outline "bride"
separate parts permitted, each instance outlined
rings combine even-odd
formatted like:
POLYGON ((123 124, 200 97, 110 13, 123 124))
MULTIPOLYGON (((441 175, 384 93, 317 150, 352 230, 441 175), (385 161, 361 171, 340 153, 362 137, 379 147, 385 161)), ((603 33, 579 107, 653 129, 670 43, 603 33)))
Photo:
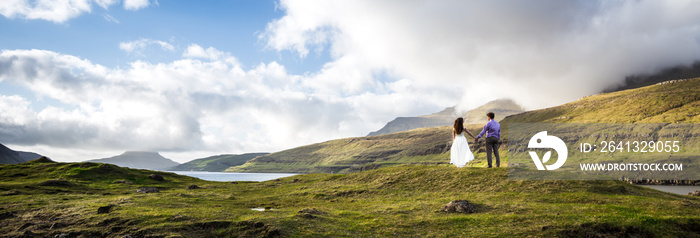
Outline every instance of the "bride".
POLYGON ((475 138, 473 134, 466 130, 463 125, 464 124, 464 120, 461 116, 455 120, 452 132, 453 139, 453 143, 451 149, 451 158, 450 163, 455 165, 460 168, 465 166, 467 162, 468 162, 474 159, 474 157, 471 151, 464 133, 465 132, 473 138, 475 138))

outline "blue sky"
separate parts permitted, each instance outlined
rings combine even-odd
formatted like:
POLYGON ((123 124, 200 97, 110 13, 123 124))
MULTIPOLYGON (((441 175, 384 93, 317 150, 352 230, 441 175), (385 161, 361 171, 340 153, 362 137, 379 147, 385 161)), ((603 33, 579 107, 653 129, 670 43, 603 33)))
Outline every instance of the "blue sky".
POLYGON ((233 1, 209 1, 205 3, 189 1, 164 1, 139 10, 127 10, 117 5, 113 5, 106 9, 93 5, 90 13, 85 13, 61 23, 37 20, 0 18, 0 28, 7 37, 0 38, 0 44, 6 49, 44 49, 89 59, 95 63, 110 67, 122 66, 134 60, 146 60, 152 62, 167 62, 179 58, 182 49, 193 43, 208 47, 212 47, 234 54, 244 65, 254 66, 261 62, 278 61, 284 63, 290 72, 301 74, 308 71, 318 70, 328 58, 327 52, 303 59, 289 53, 266 48, 264 42, 259 41, 259 35, 263 33, 268 22, 283 16, 284 11, 276 8, 276 1, 264 1, 235 0, 233 1), (121 51, 118 45, 122 42, 136 41, 142 39, 153 39, 167 42, 176 47, 177 51, 164 51, 156 47, 145 49, 142 55, 121 51))
POLYGON ((554 106, 622 84, 626 75, 652 73, 667 67, 690 64, 700 59, 700 3, 693 1, 511 1, 505 0, 471 1, 447 0, 440 1, 304 0, 253 1, 78 0, 62 2, 48 1, 9 0, 0 2, 0 101, 0 142, 13 149, 37 152, 60 161, 77 161, 108 157, 129 150, 157 151, 179 162, 223 153, 272 152, 338 138, 363 136, 399 116, 427 115, 455 105, 462 112, 499 98, 510 98, 529 109, 554 106))

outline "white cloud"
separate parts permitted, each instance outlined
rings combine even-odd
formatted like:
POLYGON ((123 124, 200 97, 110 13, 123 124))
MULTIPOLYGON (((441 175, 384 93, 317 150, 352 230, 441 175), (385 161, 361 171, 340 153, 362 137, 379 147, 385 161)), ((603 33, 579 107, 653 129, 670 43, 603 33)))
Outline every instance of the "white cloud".
POLYGON ((231 56, 231 55, 218 50, 212 47, 206 49, 196 44, 192 44, 183 52, 182 56, 188 58, 196 58, 212 60, 228 59, 236 61, 235 57, 231 56))
POLYGON ((148 7, 149 5, 149 1, 147 0, 124 0, 124 9, 129 10, 137 10, 148 7))
POLYGON ((34 1, 16 0, 9 0, 0 2, 0 14, 8 18, 20 17, 28 19, 39 19, 51 21, 58 23, 62 23, 71 18, 76 17, 82 13, 91 11, 90 0, 63 0, 59 1, 43 0, 34 1))
POLYGON ((176 49, 173 45, 163 41, 150 39, 141 39, 134 41, 126 42, 122 42, 119 44, 119 48, 127 52, 132 53, 141 54, 141 51, 151 45, 159 45, 162 50, 173 51, 176 49))
MULTIPOLYGON (((90 151, 151 150, 175 153, 241 153, 255 151, 270 152, 341 137, 364 135, 392 117, 384 113, 389 107, 393 113, 402 114, 418 109, 428 109, 433 103, 422 98, 414 98, 410 95, 364 93, 345 97, 324 92, 324 88, 305 84, 311 76, 289 75, 284 66, 274 62, 262 63, 253 68, 246 70, 228 53, 212 48, 204 49, 206 60, 187 58, 167 63, 132 62, 127 68, 107 68, 73 56, 39 50, 7 50, 0 52, 0 81, 20 85, 33 91, 36 96, 59 101, 61 106, 49 106, 33 111, 26 100, 15 96, 0 96, 0 105, 17 105, 12 107, 4 107, 0 121, 0 141, 23 147, 38 145, 46 147, 78 148, 85 155, 90 151)), ((71 158, 55 158, 61 160, 71 160, 71 158)))
MULTIPOLYGON (((0 14, 7 18, 20 18, 34 20, 45 20, 57 23, 63 23, 84 13, 90 13, 93 2, 106 10, 112 5, 116 4, 120 0, 37 0, 33 1, 23 0, 4 0, 0 2, 0 14)), ((149 6, 148 0, 124 0, 124 8, 128 10, 138 10, 149 6)))
POLYGON ((305 85, 327 89, 329 93, 354 94, 375 90, 387 81, 405 80, 419 93, 444 97, 433 101, 449 106, 459 103, 462 108, 474 107, 499 97, 510 97, 531 108, 545 107, 567 102, 621 83, 626 75, 651 72, 665 67, 691 63, 700 59, 700 3, 692 1, 431 1, 324 1, 282 0, 280 6, 285 12, 285 16, 269 23, 265 32, 259 36, 271 49, 292 51, 305 58, 311 51, 328 50, 333 59, 305 85), (378 72, 388 73, 388 79, 375 76, 378 72))
POLYGON ((17 125, 22 126, 32 123, 32 119, 36 116, 29 109, 30 102, 22 97, 14 95, 15 96, 10 96, 0 95, 0 123, 7 124, 17 125))

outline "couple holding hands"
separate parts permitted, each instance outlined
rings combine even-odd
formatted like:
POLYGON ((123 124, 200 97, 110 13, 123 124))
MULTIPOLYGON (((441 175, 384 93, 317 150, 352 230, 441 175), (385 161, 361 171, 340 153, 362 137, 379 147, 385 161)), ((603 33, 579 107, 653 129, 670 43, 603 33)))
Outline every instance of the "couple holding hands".
POLYGON ((492 168, 492 151, 496 159, 496 167, 500 167, 500 159, 498 150, 500 137, 500 124, 494 120, 495 115, 492 111, 486 114, 489 120, 484 127, 484 128, 476 137, 464 128, 464 120, 461 116, 455 120, 452 132, 453 140, 451 151, 451 158, 450 163, 455 165, 460 168, 465 166, 470 161, 474 160, 474 156, 471 151, 465 135, 465 133, 475 139, 475 143, 486 134, 485 142, 487 155, 488 168, 492 168))

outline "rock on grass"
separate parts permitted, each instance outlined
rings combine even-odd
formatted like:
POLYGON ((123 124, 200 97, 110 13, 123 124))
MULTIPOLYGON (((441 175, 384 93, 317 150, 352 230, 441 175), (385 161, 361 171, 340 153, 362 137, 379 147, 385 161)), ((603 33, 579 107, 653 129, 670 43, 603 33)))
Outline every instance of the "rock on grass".
POLYGON ((305 208, 299 211, 298 212, 298 216, 303 218, 312 219, 317 218, 318 215, 322 215, 326 213, 325 212, 318 210, 314 208, 305 208))
POLYGON ((451 213, 455 212, 462 213, 475 213, 477 209, 476 205, 472 203, 470 203, 466 200, 454 200, 443 206, 442 206, 441 210, 445 212, 449 212, 451 213))

